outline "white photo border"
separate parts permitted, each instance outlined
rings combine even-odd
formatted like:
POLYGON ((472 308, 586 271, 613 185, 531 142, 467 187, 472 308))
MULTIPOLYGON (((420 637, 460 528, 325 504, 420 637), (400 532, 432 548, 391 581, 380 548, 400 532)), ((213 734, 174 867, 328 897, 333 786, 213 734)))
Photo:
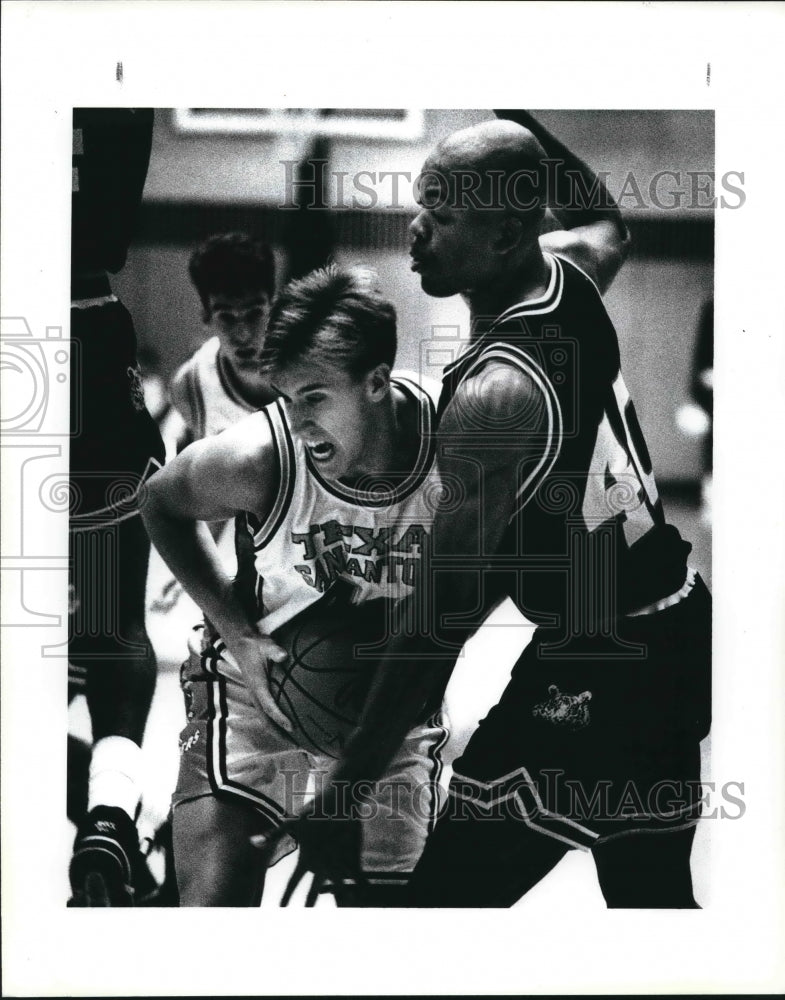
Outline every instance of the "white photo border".
MULTIPOLYGON (((783 894, 784 767, 783 490, 780 432, 785 423, 780 235, 783 231, 782 52, 785 16, 778 4, 257 3, 27 2, 3 3, 2 316, 23 316, 37 337, 68 324, 68 160, 73 106, 181 107, 186 105, 308 107, 314 104, 455 108, 514 105, 541 108, 703 108, 716 110, 716 171, 742 170, 747 198, 742 211, 716 211, 716 429, 714 550, 715 684, 713 771, 719 780, 744 780, 747 812, 742 822, 718 824, 712 838, 713 906, 701 911, 609 911, 589 921, 579 912, 553 912, 544 901, 512 911, 145 911, 71 911, 46 897, 53 870, 45 839, 64 814, 65 672, 37 652, 53 629, 7 629, 3 635, 2 710, 3 959, 6 995, 193 995, 777 992, 785 986, 783 894)), ((4 462, 3 543, 11 553, 23 510, 9 462, 4 462)), ((52 593, 51 612, 65 621, 66 601, 60 562, 40 571, 52 593)), ((41 543, 62 560, 65 530, 41 543)), ((68 398, 53 401, 65 426, 68 398)))

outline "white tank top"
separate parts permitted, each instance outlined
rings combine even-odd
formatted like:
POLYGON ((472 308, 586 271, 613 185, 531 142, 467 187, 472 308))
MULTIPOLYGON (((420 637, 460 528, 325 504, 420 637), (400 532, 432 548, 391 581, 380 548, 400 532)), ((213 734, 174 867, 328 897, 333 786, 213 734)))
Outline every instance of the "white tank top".
POLYGON ((217 434, 259 408, 241 398, 224 373, 218 353, 220 345, 219 337, 215 336, 206 341, 176 373, 175 380, 184 380, 185 413, 181 405, 178 409, 196 439, 217 434))
POLYGON ((391 383, 416 402, 420 413, 421 445, 413 470, 390 479, 390 490, 368 492, 323 479, 304 446, 291 435, 282 404, 276 401, 263 410, 271 425, 282 483, 275 506, 264 523, 248 514, 248 528, 254 540, 258 604, 262 629, 267 635, 318 599, 338 577, 355 585, 354 603, 379 597, 397 599, 411 592, 418 563, 443 492, 436 465, 434 442, 435 399, 413 379, 394 373, 391 383))

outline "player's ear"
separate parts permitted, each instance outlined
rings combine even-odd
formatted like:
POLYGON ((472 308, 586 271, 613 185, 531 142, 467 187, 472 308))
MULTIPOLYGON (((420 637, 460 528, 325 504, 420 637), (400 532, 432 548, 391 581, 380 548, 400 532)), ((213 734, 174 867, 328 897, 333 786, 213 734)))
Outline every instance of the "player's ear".
POLYGON ((524 225, 522 220, 516 216, 511 214, 505 214, 500 222, 497 234, 496 245, 499 253, 505 254, 515 251, 522 243, 524 236, 524 225))
POLYGON ((216 297, 213 291, 203 294, 199 293, 199 297, 201 306, 201 314, 203 323, 209 326, 213 318, 213 307, 216 301, 216 297))
POLYGON ((385 397, 390 391, 390 367, 385 363, 381 363, 368 373, 366 377, 366 383, 368 390, 369 398, 373 401, 379 401, 385 397))

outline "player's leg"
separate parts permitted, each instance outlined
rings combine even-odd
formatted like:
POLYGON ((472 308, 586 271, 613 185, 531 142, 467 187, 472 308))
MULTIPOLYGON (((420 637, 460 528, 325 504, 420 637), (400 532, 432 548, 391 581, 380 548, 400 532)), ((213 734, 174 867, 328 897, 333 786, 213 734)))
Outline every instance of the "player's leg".
MULTIPOLYGON (((134 819, 141 793, 141 744, 156 682, 156 663, 144 625, 144 600, 149 544, 138 515, 117 523, 71 534, 72 571, 78 607, 72 617, 68 659, 84 672, 86 697, 93 733, 87 792, 87 815, 79 825, 70 870, 75 905, 130 905, 135 893, 144 895, 156 888, 141 857, 134 819)), ((72 799, 76 795, 80 776, 73 769, 68 773, 72 799)))
POLYGON ((106 658, 88 663, 86 696, 93 727, 93 744, 111 736, 121 737, 141 746, 155 688, 156 674, 155 655, 145 627, 145 591, 150 550, 150 543, 140 518, 135 515, 113 527, 116 547, 116 563, 105 567, 106 575, 99 581, 104 589, 104 601, 108 596, 105 590, 113 586, 117 588, 111 600, 116 609, 116 635, 106 634, 101 637, 106 658))
POLYGON ((510 907, 554 868, 569 848, 563 842, 535 831, 528 825, 524 807, 518 797, 511 797, 485 808, 460 796, 461 780, 452 780, 447 807, 439 818, 409 883, 404 905, 412 907, 510 907))
POLYGON ((233 801, 230 797, 205 796, 198 799, 176 803, 173 814, 173 839, 175 866, 181 906, 259 906, 262 896, 266 869, 262 852, 252 846, 250 837, 270 831, 269 823, 252 807, 238 799, 233 801))
POLYGON ((78 606, 72 617, 68 659, 85 673, 85 693, 92 726, 93 748, 89 771, 88 810, 100 805, 121 808, 133 819, 140 796, 141 744, 156 682, 156 660, 144 625, 144 594, 150 545, 138 515, 118 523, 71 534, 71 560, 78 606))
MULTIPOLYGON (((600 884, 609 908, 696 908, 689 860, 696 827, 666 829, 667 825, 684 826, 671 818, 672 802, 649 791, 663 785, 683 790, 685 817, 700 814, 701 762, 700 740, 708 732, 711 708, 711 596, 698 576, 689 596, 678 604, 656 614, 625 624, 624 638, 645 643, 658 688, 649 700, 657 706, 657 713, 648 728, 654 734, 644 752, 635 755, 643 764, 643 775, 627 774, 637 782, 643 799, 656 814, 648 831, 610 838, 592 849, 600 884)), ((639 728, 644 715, 639 709, 637 719, 639 728)))
POLYGON ((654 833, 640 833, 609 840, 595 847, 592 851, 603 895, 609 908, 699 908, 693 894, 690 858, 695 829, 694 825, 685 830, 654 833))
POLYGON ((104 530, 112 533, 111 544, 107 546, 104 566, 89 567, 84 571, 98 574, 97 586, 102 589, 96 596, 112 616, 106 623, 106 630, 96 641, 86 637, 75 637, 72 643, 77 660, 81 649, 88 649, 86 696, 92 722, 94 746, 107 737, 119 737, 141 745, 156 683, 156 660, 145 626, 145 591, 150 549, 150 543, 140 518, 136 515, 104 530))
POLYGON ((555 839, 533 831, 523 822, 520 814, 511 809, 486 815, 451 800, 451 805, 437 823, 411 879, 404 905, 411 907, 510 907, 552 870, 568 850, 567 846, 555 839))
POLYGON ((174 863, 173 840, 173 818, 171 810, 168 817, 155 832, 151 845, 151 851, 160 851, 163 856, 164 867, 161 885, 150 905, 158 907, 176 907, 180 905, 174 863))
POLYGON ((144 625, 144 604, 149 544, 136 510, 143 479, 164 457, 163 445, 155 423, 145 409, 135 358, 136 340, 131 318, 103 281, 101 289, 86 290, 71 312, 72 354, 71 407, 76 433, 71 444, 70 568, 74 599, 69 621, 69 662, 81 672, 93 729, 93 746, 89 770, 88 813, 77 834, 70 875, 77 905, 89 904, 94 889, 100 905, 128 905, 137 875, 150 876, 140 857, 134 817, 140 796, 141 743, 155 685, 156 664, 144 625))
POLYGON ((303 804, 297 793, 305 794, 312 758, 293 743, 289 735, 270 725, 240 678, 239 669, 227 652, 222 660, 201 626, 192 630, 188 643, 189 657, 181 667, 181 685, 185 700, 186 724, 180 735, 180 766, 173 801, 173 839, 175 867, 181 906, 257 906, 261 900, 266 867, 297 847, 290 837, 281 842, 273 859, 251 845, 251 838, 264 834, 303 804), (218 672, 219 666, 230 673, 230 677, 218 672))
POLYGON ((449 735, 441 712, 412 730, 365 802, 366 816, 363 820, 361 864, 365 878, 361 885, 338 885, 333 890, 337 905, 378 908, 406 906, 407 883, 423 851, 429 833, 433 830, 444 795, 439 783, 442 770, 441 753, 449 735))
POLYGON ((69 733, 67 747, 67 815, 70 821, 77 827, 82 823, 87 812, 89 772, 91 753, 90 744, 70 734, 69 733))

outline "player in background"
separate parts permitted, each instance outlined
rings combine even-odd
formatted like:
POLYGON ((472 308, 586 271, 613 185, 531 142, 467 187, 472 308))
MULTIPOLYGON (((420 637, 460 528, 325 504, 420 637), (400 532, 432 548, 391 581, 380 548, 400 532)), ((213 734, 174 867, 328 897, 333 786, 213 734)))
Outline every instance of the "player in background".
POLYGON ((241 418, 273 401, 275 395, 260 373, 258 363, 275 288, 275 267, 271 249, 266 243, 241 233, 228 233, 212 237, 193 252, 189 262, 189 275, 200 299, 207 340, 176 372, 171 385, 172 402, 185 421, 191 441, 220 432, 241 418))
POLYGON ((444 372, 436 440, 440 473, 464 481, 465 497, 460 509, 435 516, 429 577, 433 614, 414 638, 401 633, 392 640, 356 731, 324 792, 293 827, 301 842, 301 865, 322 874, 354 867, 350 820, 334 821, 337 782, 374 780, 420 708, 447 684, 457 652, 500 596, 509 595, 538 627, 511 674, 511 681, 455 763, 449 802, 411 880, 406 906, 511 906, 552 869, 570 848, 591 850, 605 900, 610 907, 695 907, 689 863, 695 824, 700 813, 700 748, 710 721, 710 596, 686 560, 691 547, 665 519, 647 450, 621 375, 617 335, 600 299, 628 251, 628 235, 620 213, 599 179, 528 113, 519 111, 456 133, 442 141, 424 164, 419 213, 410 226, 412 264, 426 293, 438 297, 461 294, 471 309, 471 348, 444 372), (546 201, 564 230, 541 236, 546 201))
MULTIPOLYGON (((273 307, 260 365, 282 399, 221 433, 192 444, 151 480, 142 514, 154 545, 218 633, 193 649, 184 676, 188 722, 181 738, 181 767, 174 799, 175 862, 182 905, 259 905, 268 863, 249 838, 269 831, 297 812, 312 772, 327 769, 328 760, 306 751, 291 733, 292 725, 268 694, 264 674, 267 658, 280 659, 285 655, 268 634, 319 600, 334 581, 349 582, 359 601, 410 593, 439 491, 429 432, 436 412, 431 396, 409 378, 391 374, 396 352, 395 308, 373 288, 366 273, 327 267, 287 286, 273 307), (229 580, 204 521, 243 518, 245 538, 254 542, 255 597, 229 580)), ((435 815, 440 749, 447 736, 439 720, 440 702, 412 722, 372 801, 374 816, 363 825, 362 866, 373 877, 360 905, 390 905, 418 858, 435 815)), ((281 842, 277 857, 294 849, 293 842, 281 842)))
MULTIPOLYGON (((150 109, 74 109, 73 117, 71 284, 71 411, 73 432, 70 448, 71 510, 69 528, 69 698, 82 691, 87 697, 93 736, 86 810, 79 823, 69 870, 74 906, 129 906, 154 885, 141 857, 135 817, 140 797, 141 744, 156 682, 156 662, 145 628, 145 592, 150 541, 137 514, 138 497, 147 477, 164 461, 164 448, 156 425, 145 408, 136 356, 136 337, 131 316, 113 293, 108 274, 118 272, 125 263, 146 178, 152 142, 153 113, 150 109)), ((80 797, 75 787, 84 781, 76 742, 69 741, 69 801, 73 807, 80 797)))
MULTIPOLYGON (((276 396, 260 373, 258 363, 275 288, 275 264, 271 249, 267 244, 244 233, 227 233, 212 237, 194 251, 188 265, 189 275, 200 300, 207 339, 175 373, 170 388, 171 403, 186 426, 178 438, 178 450, 206 436, 219 433, 242 418, 273 401, 276 396)), ((182 591, 176 580, 169 579, 151 605, 151 610, 166 611, 175 605, 182 591)), ((221 523, 210 526, 214 536, 218 539, 223 527, 221 523)))

